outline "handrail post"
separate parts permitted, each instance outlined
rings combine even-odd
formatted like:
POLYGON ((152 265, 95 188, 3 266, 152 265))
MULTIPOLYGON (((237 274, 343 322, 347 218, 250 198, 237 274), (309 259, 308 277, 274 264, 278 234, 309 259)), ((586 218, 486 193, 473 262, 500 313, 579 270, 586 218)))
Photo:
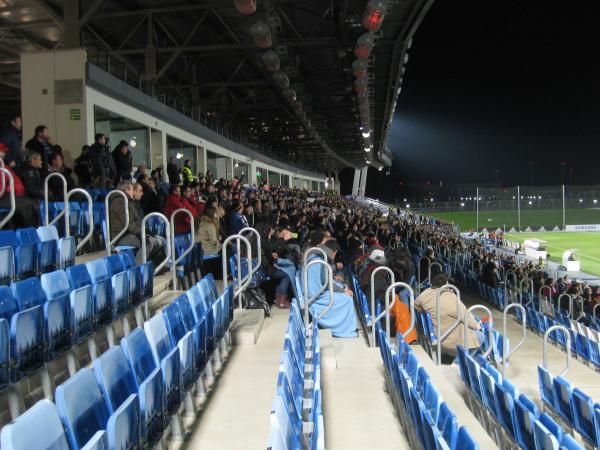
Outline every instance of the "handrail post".
POLYGON ((423 256, 419 258, 417 269, 417 292, 419 296, 421 292, 421 285, 424 280, 421 280, 421 262, 423 259, 427 260, 427 264, 429 268, 431 263, 429 258, 427 256, 423 256))
MULTIPOLYGON (((92 238, 94 230, 93 215, 93 201, 90 194, 83 189, 79 188, 75 188, 68 192, 65 198, 65 204, 68 204, 72 195, 79 194, 83 195, 86 199, 87 203, 87 212, 89 227, 89 229, 86 235, 79 243, 76 248, 77 252, 92 238)), ((70 229, 70 218, 68 214, 65 218, 65 222, 67 229, 70 229)))
POLYGON ((519 285, 519 300, 520 304, 526 307, 531 303, 533 302, 533 296, 534 284, 532 279, 530 278, 526 278, 522 279, 519 285), (531 297, 529 301, 526 305, 523 305, 523 285, 524 281, 526 283, 528 288, 529 288, 528 292, 530 293, 531 297))
POLYGON ((548 342, 548 338, 551 332, 555 331, 559 331, 563 333, 566 337, 566 351, 567 355, 566 364, 565 370, 559 376, 564 376, 570 368, 571 352, 571 336, 567 328, 561 325, 553 325, 547 329, 544 335, 543 344, 543 366, 546 370, 548 369, 547 352, 548 342))
MULTIPOLYGON (((106 250, 109 257, 112 252, 112 245, 116 243, 127 231, 129 226, 130 220, 129 216, 128 203, 129 199, 127 195, 122 191, 118 190, 113 190, 108 193, 105 198, 105 212, 106 228, 107 238, 106 243, 107 247, 106 250), (110 198, 114 196, 119 196, 123 198, 124 203, 125 225, 123 229, 116 235, 114 239, 111 239, 110 218, 110 198)), ((141 230, 145 230, 144 226, 141 230)))
MULTIPOLYGON (((416 317, 414 305, 414 291, 409 285, 403 282, 395 282, 388 287, 386 291, 386 309, 382 314, 385 314, 386 320, 386 334, 390 337, 390 310, 395 300, 392 295, 398 287, 407 289, 409 293, 409 306, 411 317, 410 327, 402 334, 403 338, 407 337, 414 329, 416 321, 416 317)), ((381 317, 381 315, 375 320, 378 321, 381 317)))
POLYGON ((326 285, 327 283, 329 290, 330 301, 328 305, 315 319, 318 322, 322 317, 326 315, 333 306, 334 301, 333 284, 333 272, 330 265, 327 262, 320 259, 316 259, 305 265, 303 269, 303 285, 305 300, 305 307, 304 316, 305 328, 308 332, 309 318, 309 304, 317 300, 320 294, 311 298, 308 285, 308 279, 309 269, 314 265, 321 265, 325 268, 327 275, 326 285))
POLYGON ((464 346, 466 351, 468 348, 467 344, 468 338, 468 334, 469 328, 467 324, 468 315, 474 311, 479 309, 487 312, 489 320, 488 332, 489 348, 483 354, 484 358, 488 356, 491 352, 493 348, 493 317, 491 312, 489 308, 483 305, 479 304, 480 305, 473 305, 466 310, 463 319, 464 326, 463 341, 464 346))
MULTIPOLYGON (((328 260, 327 254, 322 248, 318 247, 313 247, 306 249, 303 255, 303 267, 307 266, 308 260, 313 253, 318 253, 322 256, 324 261, 328 260)), ((320 296, 327 288, 327 286, 325 283, 314 296, 316 297, 320 296)))
MULTIPOLYGON (((44 195, 45 217, 45 225, 49 225, 53 224, 59 220, 64 214, 65 218, 68 214, 67 190, 67 182, 65 177, 61 174, 57 172, 50 172, 44 181, 44 195), (62 182, 63 188, 63 194, 64 206, 63 211, 59 212, 55 218, 50 222, 49 215, 49 180, 54 177, 58 177, 62 182)), ((66 236, 69 236, 69 230, 66 226, 66 236)))
POLYGON ((458 327, 461 321, 460 316, 460 291, 455 285, 447 284, 438 289, 436 295, 436 319, 437 327, 436 331, 437 337, 437 353, 436 357, 437 361, 437 365, 441 365, 441 344, 444 339, 448 337, 451 332, 458 327), (440 296, 447 291, 452 291, 458 298, 456 310, 456 321, 450 325, 450 326, 443 335, 440 335, 441 327, 440 296))
POLYGON ((253 275, 251 269, 252 254, 251 245, 248 239, 238 234, 236 235, 232 235, 225 239, 222 246, 222 255, 223 289, 225 291, 227 284, 228 264, 227 251, 227 247, 229 243, 235 240, 237 244, 238 251, 236 257, 238 264, 238 272, 237 276, 238 288, 233 290, 233 297, 232 301, 238 296, 238 304, 240 309, 242 309, 242 299, 241 295, 243 292, 251 282, 253 275), (246 278, 242 279, 241 268, 241 262, 240 241, 245 243, 247 250, 248 272, 246 278))
POLYGON ((518 303, 512 303, 507 305, 504 309, 503 314, 503 344, 502 367, 502 373, 503 379, 505 372, 505 368, 509 360, 510 355, 516 351, 527 339, 526 310, 523 306, 518 303), (507 323, 508 319, 508 312, 511 308, 520 309, 522 314, 522 338, 517 345, 512 348, 513 349, 508 349, 508 327, 507 323))
POLYGON ((516 290, 517 280, 516 275, 514 271, 512 270, 508 270, 505 272, 504 281, 504 289, 505 299, 508 303, 509 293, 508 282, 509 278, 509 276, 512 281, 512 285, 516 290))
POLYGON ((560 313, 562 299, 566 296, 569 303, 569 310, 568 308, 569 314, 569 318, 573 319, 573 298, 570 294, 566 293, 562 293, 558 298, 557 303, 557 308, 560 313))
POLYGON ((389 267, 385 266, 380 266, 371 271, 370 284, 370 291, 371 313, 371 326, 372 330, 370 338, 370 346, 373 347, 375 346, 375 333, 376 323, 375 316, 376 318, 375 301, 375 276, 377 272, 384 271, 390 275, 391 285, 395 284, 395 274, 389 267))
POLYGON ((168 238, 171 242, 171 248, 173 253, 172 258, 171 270, 172 276, 173 290, 178 290, 177 271, 177 264, 181 261, 193 250, 195 243, 195 226, 193 214, 186 208, 179 208, 172 213, 170 219, 170 234, 168 238), (188 215, 190 219, 191 233, 191 242, 189 247, 185 249, 183 253, 178 258, 177 255, 175 241, 175 216, 180 213, 188 215))
POLYGON ((596 320, 597 310, 599 306, 600 308, 600 303, 599 303, 595 305, 594 305, 593 309, 592 314, 593 319, 596 320))
MULTIPOLYGON (((14 179, 12 173, 7 169, 3 167, 0 167, 0 172, 7 175, 9 183, 10 191, 9 195, 10 197, 10 209, 8 213, 0 222, 0 229, 2 229, 6 223, 10 221, 15 212, 16 208, 16 202, 14 188, 14 179)), ((3 195, 5 190, 5 186, 2 187, 3 195)), ((4 184, 4 175, 1 175, 3 182, 4 184)))
POLYGON ((165 222, 165 234, 167 246, 165 259, 155 268, 154 272, 155 276, 167 263, 171 257, 172 254, 171 243, 169 239, 170 231, 170 224, 168 219, 162 213, 154 212, 145 216, 142 221, 141 226, 142 254, 144 264, 147 260, 147 256, 146 252, 147 248, 146 241, 146 225, 148 221, 151 217, 156 217, 160 219, 165 222))
POLYGON ((254 228, 250 227, 246 227, 240 230, 238 234, 243 236, 245 233, 249 232, 255 235, 257 240, 257 263, 255 267, 248 266, 250 271, 251 269, 252 277, 260 270, 262 263, 262 247, 261 236, 259 232, 254 228))

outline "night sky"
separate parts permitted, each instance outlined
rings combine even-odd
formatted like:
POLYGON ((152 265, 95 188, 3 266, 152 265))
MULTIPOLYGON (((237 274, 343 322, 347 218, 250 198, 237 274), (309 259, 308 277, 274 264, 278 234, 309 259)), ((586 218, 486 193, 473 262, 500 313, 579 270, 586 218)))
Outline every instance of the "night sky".
MULTIPOLYGON (((587 1, 553 3, 538 1, 516 2, 449 1, 437 0, 415 34, 389 141, 395 159, 389 179, 370 169, 367 195, 393 197, 401 182, 464 183, 499 182, 503 185, 557 185, 561 183, 560 161, 566 161, 564 183, 583 184, 600 184, 600 28, 598 24, 600 9, 587 1), (532 162, 533 181, 529 173, 532 162)), ((345 188, 350 174, 346 170, 343 182, 345 188)))

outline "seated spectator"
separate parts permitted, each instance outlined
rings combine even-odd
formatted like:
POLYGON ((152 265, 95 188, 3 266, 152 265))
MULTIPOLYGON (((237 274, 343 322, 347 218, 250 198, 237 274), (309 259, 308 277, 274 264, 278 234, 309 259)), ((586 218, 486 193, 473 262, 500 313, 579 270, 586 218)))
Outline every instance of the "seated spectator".
POLYGON ((164 208, 163 202, 159 195, 158 191, 156 190, 155 183, 154 179, 146 177, 138 178, 143 190, 143 194, 141 199, 141 203, 144 214, 145 215, 149 214, 153 212, 162 212, 164 208))
MULTIPOLYGON (((126 227, 125 216, 125 207, 127 207, 129 218, 129 224, 124 235, 116 242, 115 246, 128 246, 133 247, 136 252, 136 262, 139 264, 143 262, 141 234, 141 224, 142 220, 133 204, 134 189, 133 184, 129 181, 121 181, 117 187, 117 189, 125 193, 128 199, 125 206, 123 197, 117 196, 112 198, 109 205, 110 229, 110 238, 113 239, 126 227)), ((167 242, 160 236, 153 236, 148 233, 146 235, 146 247, 148 259, 153 261, 156 267, 161 262, 164 257, 164 249, 167 242)))
MULTIPOLYGON (((196 211, 187 200, 185 196, 181 195, 181 188, 177 185, 171 185, 170 192, 167 198, 164 213, 169 219, 177 209, 186 209, 191 212, 194 217, 198 216, 196 211)), ((178 234, 189 233, 191 229, 191 224, 190 217, 186 214, 178 214, 175 218, 175 233, 178 234)), ((184 188, 187 190, 189 196, 189 187, 184 188)))
POLYGON ((145 165, 146 164, 140 164, 135 172, 133 178, 137 181, 139 177, 143 176, 147 176, 147 169, 145 165))
MULTIPOLYGON (((447 337, 442 343, 442 354, 453 359, 457 357, 456 345, 463 345, 464 328, 465 324, 463 322, 465 313, 467 309, 458 297, 451 291, 444 291, 440 297, 440 316, 441 324, 437 324, 436 307, 436 302, 438 289, 448 283, 448 277, 437 265, 432 267, 431 282, 432 286, 421 293, 415 302, 415 308, 420 311, 428 312, 431 318, 437 336, 443 335, 454 323, 458 318, 461 322, 447 337)), ((470 352, 474 352, 480 348, 483 341, 483 333, 479 323, 469 314, 467 326, 470 331, 467 335, 468 339, 466 347, 470 352)))
POLYGON ((42 181, 41 170, 43 166, 42 156, 36 152, 31 152, 28 157, 21 171, 21 177, 25 190, 26 195, 34 199, 43 200, 45 199, 44 190, 44 185, 42 181))
MULTIPOLYGON (((67 192, 74 188, 75 188, 75 182, 72 177, 70 169, 64 166, 62 154, 54 153, 51 158, 50 165, 48 169, 48 175, 54 173, 58 173, 65 177, 67 184, 67 192)), ((64 201, 63 184, 59 177, 53 176, 48 181, 48 186, 52 194, 52 199, 55 201, 64 201)))
POLYGON ((83 145, 80 156, 76 159, 74 163, 74 171, 78 178, 78 185, 82 187, 89 187, 92 185, 93 169, 93 165, 90 154, 89 155, 90 147, 87 145, 83 145))
POLYGON ((242 214, 243 210, 243 203, 238 202, 233 205, 231 210, 227 213, 226 218, 227 228, 229 235, 238 234, 243 228, 248 227, 248 223, 246 219, 242 214))
MULTIPOLYGON (((7 163, 4 168, 11 173, 13 179, 15 198, 15 213, 10 221, 13 228, 36 227, 40 226, 40 217, 39 200, 30 197, 26 195, 24 186, 21 180, 7 163)), ((6 209, 10 209, 11 200, 10 197, 10 183, 8 175, 2 172, 2 176, 4 181, 4 188, 0 198, 0 208, 6 209)), ((0 143, 0 159, 4 160, 6 148, 0 143)))

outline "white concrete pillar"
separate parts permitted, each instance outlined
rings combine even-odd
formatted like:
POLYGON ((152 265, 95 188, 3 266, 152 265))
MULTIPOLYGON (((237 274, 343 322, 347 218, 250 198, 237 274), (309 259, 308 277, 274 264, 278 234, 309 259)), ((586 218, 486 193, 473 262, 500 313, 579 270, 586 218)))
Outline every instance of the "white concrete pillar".
POLYGON ((359 188, 360 178, 361 173, 360 169, 355 169, 354 177, 353 181, 352 194, 353 197, 357 197, 359 188))
POLYGON ((360 182, 358 191, 359 191, 358 197, 362 198, 365 196, 366 190, 367 175, 368 171, 368 166, 364 166, 361 170, 360 182))

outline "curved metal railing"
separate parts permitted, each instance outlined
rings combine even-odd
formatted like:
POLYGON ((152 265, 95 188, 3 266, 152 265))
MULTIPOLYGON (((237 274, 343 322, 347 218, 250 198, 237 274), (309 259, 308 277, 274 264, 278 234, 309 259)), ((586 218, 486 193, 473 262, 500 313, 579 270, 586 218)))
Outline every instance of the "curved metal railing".
POLYGON ((172 258, 171 269, 173 288, 173 290, 178 290, 177 270, 177 266, 189 253, 193 251, 195 244, 195 227, 193 214, 187 208, 179 208, 172 213, 170 219, 170 233, 169 238, 171 242, 171 246, 173 253, 172 258), (177 256, 175 241, 176 236, 175 233, 175 219, 177 215, 182 213, 190 217, 191 237, 191 244, 183 251, 181 255, 177 256))
POLYGON ((568 300, 568 304, 569 318, 573 319, 573 298, 570 294, 566 293, 562 293, 564 294, 559 295, 557 302, 557 308, 560 312, 562 300, 565 296, 568 300))
POLYGON ((506 365, 508 364, 510 355, 512 354, 526 341, 527 337, 526 310, 520 303, 511 303, 504 308, 503 315, 503 341, 502 370, 502 376, 504 377, 506 365), (520 309, 522 316, 522 337, 518 344, 509 350, 508 345, 508 311, 511 309, 520 309))
MULTIPOLYGON (((129 199, 127 195, 123 192, 119 190, 112 190, 106 195, 105 200, 105 210, 106 232, 107 236, 106 243, 106 247, 107 255, 110 256, 112 252, 112 247, 127 231, 130 222, 128 204, 129 199), (114 239, 111 239, 110 214, 110 199, 115 196, 119 196, 123 198, 124 203, 125 225, 123 229, 116 235, 114 239)), ((145 226, 141 229, 145 231, 145 226)))
MULTIPOLYGON (((10 207, 9 211, 6 215, 0 222, 0 229, 2 229, 6 223, 10 221, 15 212, 16 208, 16 202, 14 190, 14 179, 12 173, 4 167, 0 167, 0 178, 2 178, 4 184, 4 173, 8 176, 10 190, 9 194, 10 198, 10 207)), ((5 192, 6 187, 3 183, 2 189, 2 193, 0 196, 3 196, 5 192)))
MULTIPOLYGON (((77 244, 76 250, 78 251, 92 238, 94 230, 93 215, 93 201, 90 194, 86 190, 79 188, 75 188, 69 191, 65 197, 65 209, 69 210, 68 206, 70 199, 74 194, 78 194, 82 195, 86 198, 87 204, 87 212, 89 228, 87 233, 85 237, 77 244)), ((70 236, 70 214, 65 215, 65 220, 66 236, 70 236)))
POLYGON ((543 367, 548 370, 547 352, 548 342, 548 338, 552 332, 556 332, 560 331, 565 335, 566 341, 566 366, 564 371, 559 374, 564 377, 570 368, 571 354, 571 337, 568 329, 561 325, 555 325, 548 328, 544 334, 543 345, 543 367))
POLYGON ((533 298, 534 284, 532 279, 530 278, 524 278, 520 281, 519 286, 519 303, 524 306, 527 307, 533 302, 533 298), (529 292, 530 296, 530 300, 524 305, 523 304, 523 294, 524 290, 523 287, 523 283, 526 283, 528 288, 529 288, 527 292, 529 292))
POLYGON ((422 284, 427 280, 422 280, 421 271, 421 263, 424 259, 425 260, 427 261, 428 269, 431 263, 430 259, 426 256, 423 256, 419 258, 417 269, 417 291, 420 296, 422 284))
POLYGON ((509 269, 505 272, 504 279, 504 293, 506 303, 511 303, 508 299, 513 297, 510 294, 511 291, 516 292, 517 284, 517 277, 514 271, 509 269), (511 281, 511 287, 509 287, 509 278, 511 281), (515 289, 511 289, 512 286, 515 289))
POLYGON ((550 286, 544 285, 542 286, 541 286, 538 292, 538 308, 540 313, 544 313, 543 309, 542 298, 544 297, 545 299, 546 304, 550 304, 551 306, 552 289, 550 286), (544 289, 545 290, 550 293, 546 296, 543 296, 544 289))
POLYGON ((600 308, 600 303, 594 305, 592 312, 592 316, 594 320, 597 320, 597 310, 599 306, 600 308))
MULTIPOLYGON (((142 247, 141 248, 143 260, 144 264, 147 260, 146 228, 147 221, 152 217, 156 217, 160 219, 165 222, 166 251, 166 255, 163 261, 155 268, 154 272, 155 276, 169 261, 173 252, 172 253, 171 243, 169 238, 170 234, 170 223, 166 216, 161 213, 154 212, 145 216, 142 221, 141 226, 141 242, 142 247)), ((127 211, 127 204, 125 204, 125 208, 127 211)))
MULTIPOLYGON (((414 329, 416 321, 414 303, 414 293, 412 288, 407 284, 403 282, 395 282, 387 288, 385 297, 386 299, 386 307, 382 314, 385 314, 386 322, 386 334, 390 337, 390 310, 395 300, 393 296, 397 287, 408 289, 409 295, 409 306, 411 317, 410 327, 401 335, 405 339, 414 329)), ((381 315, 374 320, 377 321, 381 319, 381 315)))
MULTIPOLYGON (((376 323, 375 294, 375 277, 376 273, 384 271, 390 275, 391 284, 393 285, 395 282, 395 276, 393 271, 389 267, 385 266, 380 266, 371 271, 370 284, 370 295, 371 317, 371 325, 370 346, 374 347, 376 343, 376 323)), ((381 317, 378 316, 380 320, 381 317)))
POLYGON ((257 244, 257 264, 253 267, 249 266, 249 270, 251 270, 252 277, 260 270, 262 263, 262 248, 261 243, 262 245, 260 233, 255 229, 251 227, 246 227, 241 230, 238 234, 243 236, 246 233, 251 233, 256 236, 257 244))
POLYGON ((442 341, 446 339, 454 329, 458 327, 461 322, 460 313, 460 292, 457 287, 449 284, 446 284, 437 290, 436 297, 436 319, 437 327, 436 331, 437 337, 437 353, 436 357, 437 361, 437 365, 441 365, 441 347, 442 341), (442 335, 440 335, 441 325, 440 299, 443 292, 452 291, 457 296, 458 300, 456 303, 456 319, 442 335))
POLYGON ((227 286, 228 264, 227 251, 227 247, 229 243, 235 240, 237 244, 237 254, 236 258, 237 272, 237 289, 234 290, 233 294, 232 303, 237 296, 238 300, 238 305, 241 310, 243 308, 241 295, 243 292, 251 282, 253 277, 252 268, 252 252, 251 245, 248 239, 238 234, 230 236, 223 242, 222 249, 222 257, 223 289, 225 290, 227 286), (244 279, 242 276, 240 242, 242 242, 246 245, 247 253, 248 274, 244 279))
MULTIPOLYGON (((53 172, 48 174, 44 181, 44 195, 45 217, 45 225, 51 225, 57 222, 62 216, 67 217, 69 214, 69 206, 68 201, 66 201, 68 190, 66 178, 61 174, 57 172, 53 172), (52 178, 58 178, 62 181, 63 189, 64 208, 50 222, 49 215, 49 180, 52 178)), ((69 230, 67 226, 65 232, 68 237, 69 230)))
POLYGON ((493 346, 493 317, 491 312, 489 308, 483 305, 479 304, 477 305, 473 305, 466 310, 463 319, 464 324, 463 337, 463 344, 466 350, 468 350, 468 338, 469 328, 467 323, 469 314, 476 310, 481 310, 485 311, 488 315, 489 322, 488 331, 488 336, 489 348, 481 355, 485 358, 492 352, 493 346))
POLYGON ((311 267, 315 265, 321 265, 325 268, 327 275, 327 279, 326 284, 329 289, 329 293, 330 301, 328 305, 315 319, 317 322, 328 313, 333 306, 334 301, 333 282, 333 272, 330 265, 325 261, 318 259, 310 262, 303 267, 303 287, 305 299, 305 309, 304 314, 305 328, 308 332, 310 323, 309 316, 309 308, 310 304, 319 298, 320 294, 311 297, 308 288, 308 274, 311 267))
MULTIPOLYGON (((320 253, 322 256, 324 261, 328 260, 326 252, 322 248, 318 247, 313 247, 306 249, 303 255, 303 267, 307 266, 308 260, 313 253, 320 253)), ((327 284, 323 284, 319 290, 315 295, 317 297, 321 295, 327 288, 327 284)), ((305 274, 302 272, 302 276, 305 274)))

